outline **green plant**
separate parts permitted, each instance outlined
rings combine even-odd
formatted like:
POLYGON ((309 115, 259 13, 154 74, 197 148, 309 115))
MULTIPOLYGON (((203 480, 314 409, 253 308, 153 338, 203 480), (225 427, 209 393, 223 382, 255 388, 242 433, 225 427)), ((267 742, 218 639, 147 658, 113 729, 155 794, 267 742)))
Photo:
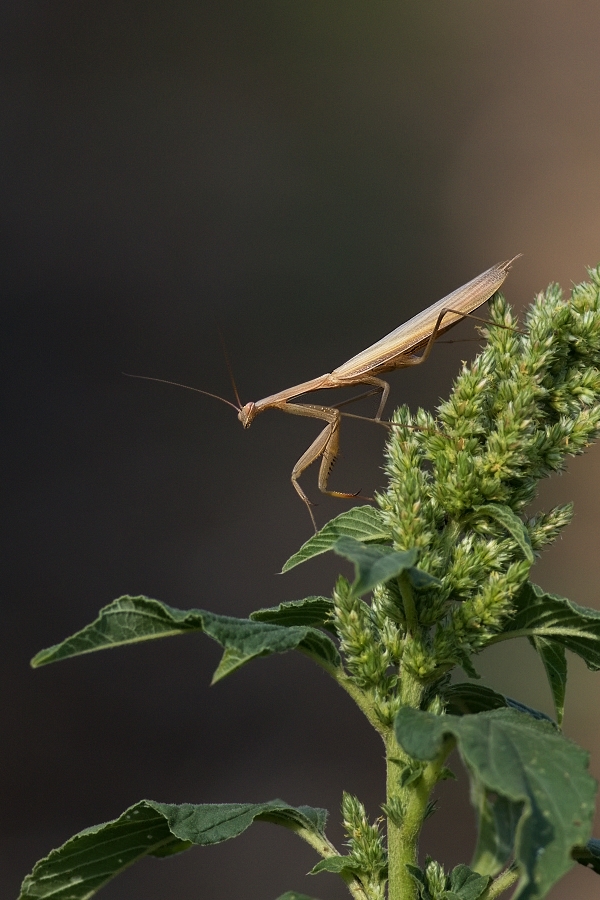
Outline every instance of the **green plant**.
POLYGON ((600 873, 600 841, 590 840, 596 784, 587 771, 587 754, 561 734, 567 673, 566 649, 578 654, 590 669, 600 669, 600 613, 544 591, 527 580, 536 554, 553 541, 573 516, 570 504, 525 518, 540 479, 563 467, 568 456, 582 452, 600 433, 600 266, 565 301, 555 285, 536 298, 522 327, 500 295, 493 299, 486 346, 472 364, 464 366, 449 397, 434 417, 420 409, 413 417, 405 407, 395 413, 387 450, 388 489, 376 498, 378 505, 355 508, 331 521, 286 563, 284 571, 330 549, 353 562, 356 573, 353 583, 340 576, 330 598, 316 596, 253 613, 247 620, 197 610, 179 610, 145 597, 122 597, 103 609, 95 623, 34 657, 34 666, 117 645, 201 630, 225 648, 213 681, 221 680, 255 657, 296 649, 308 655, 347 691, 382 738, 387 758, 387 790, 382 809, 387 821, 387 840, 356 797, 345 794, 341 805, 348 850, 341 854, 325 836, 326 811, 274 801, 253 804, 171 805, 142 800, 113 821, 82 832, 38 863, 24 882, 20 899, 83 900, 144 854, 163 856, 237 836, 255 820, 268 820, 292 829, 322 857, 312 870, 338 873, 356 900, 491 900, 516 885, 517 898, 542 898, 576 860, 600 873), (430 794, 438 782, 453 775, 444 763, 456 746, 469 774, 480 833, 472 862, 447 873, 434 859, 418 865, 418 839, 424 821, 433 811, 430 794), (556 710, 556 721, 477 683, 473 657, 492 644, 521 637, 529 639, 545 666, 556 710), (451 682, 451 673, 460 666, 472 680, 451 682))

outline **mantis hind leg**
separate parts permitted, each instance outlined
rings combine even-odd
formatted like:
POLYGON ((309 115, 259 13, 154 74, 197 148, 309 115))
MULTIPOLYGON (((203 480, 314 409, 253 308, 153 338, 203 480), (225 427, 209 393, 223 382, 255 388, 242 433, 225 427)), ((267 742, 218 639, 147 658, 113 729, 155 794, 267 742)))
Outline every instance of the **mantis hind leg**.
POLYGON ((525 334, 520 330, 501 323, 495 323, 487 319, 484 319, 471 313, 466 313, 449 307, 442 310, 438 317, 433 330, 428 340, 421 356, 412 355, 405 358, 404 366, 413 366, 418 365, 426 361, 430 354, 434 344, 439 334, 449 330, 447 327, 442 328, 442 322, 444 317, 448 314, 456 314, 461 316, 461 320, 458 320, 450 325, 451 328, 465 318, 470 318, 482 322, 487 325, 491 325, 515 332, 519 334, 525 334))

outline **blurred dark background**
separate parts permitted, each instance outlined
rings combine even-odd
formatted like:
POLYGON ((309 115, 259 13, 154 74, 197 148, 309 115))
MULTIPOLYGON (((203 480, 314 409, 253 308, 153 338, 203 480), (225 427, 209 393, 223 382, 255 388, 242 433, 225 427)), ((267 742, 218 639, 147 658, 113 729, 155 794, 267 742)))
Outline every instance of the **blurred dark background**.
MULTIPOLYGON (((288 481, 292 465, 317 433, 316 423, 270 412, 244 434, 232 410, 204 396, 123 377, 122 371, 166 378, 232 396, 214 319, 224 332, 244 403, 329 371, 421 309, 499 260, 524 252, 505 285, 507 296, 520 308, 551 280, 568 287, 600 260, 600 8, 593 0, 430 0, 426 2, 274 2, 7 0, 0 6, 2 301, 4 549, 0 895, 11 899, 35 860, 85 826, 111 819, 143 796, 167 802, 259 801, 276 798, 330 808, 335 841, 342 788, 359 794, 374 817, 383 798, 383 749, 350 701, 302 656, 291 654, 259 661, 210 689, 219 648, 200 636, 159 641, 31 671, 29 657, 92 620, 98 608, 123 593, 145 593, 172 604, 243 616, 255 608, 330 590, 340 562, 323 558, 280 577, 283 561, 312 533, 309 518, 288 481)), ((234 842, 136 866, 103 890, 105 900, 242 897, 269 900, 292 888, 330 900, 347 896, 334 876, 304 877, 317 857, 289 832, 258 824, 234 842)), ((540 506, 575 498, 578 515, 563 539, 536 568, 536 581, 581 603, 599 607, 596 582, 600 455, 597 447, 542 489, 540 506)), ((383 429, 346 420, 332 486, 369 493, 382 484, 383 429)), ((442 809, 428 824, 424 849, 449 866, 469 859, 475 828, 464 781, 445 785, 442 809)), ((438 346, 426 367, 392 375, 392 400, 433 408, 477 343, 438 346)), ((551 712, 541 668, 524 642, 480 657, 487 683, 551 712)), ((599 680, 573 660, 565 731, 593 752, 592 771, 600 774, 599 680)), ((598 897, 597 877, 580 868, 552 892, 552 900, 598 897)), ((319 498, 320 525, 350 504, 319 498)), ((317 500, 315 467, 302 480, 317 500)), ((458 338, 476 334, 464 324, 458 338)))

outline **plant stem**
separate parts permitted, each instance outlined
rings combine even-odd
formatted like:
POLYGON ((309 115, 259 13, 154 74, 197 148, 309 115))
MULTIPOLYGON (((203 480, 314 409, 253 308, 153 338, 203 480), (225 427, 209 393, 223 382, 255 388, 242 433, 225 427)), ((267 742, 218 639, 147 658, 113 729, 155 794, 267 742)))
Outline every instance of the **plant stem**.
POLYGON ((509 868, 499 875, 491 884, 484 893, 481 900, 494 900, 501 894, 512 886, 519 876, 517 869, 509 868))
MULTIPOLYGON (((414 783, 406 787, 401 787, 401 773, 412 761, 397 743, 393 734, 386 739, 386 803, 391 804, 396 803, 402 810, 402 821, 395 821, 388 815, 387 830, 388 856, 388 900, 418 900, 418 888, 406 865, 417 865, 418 839, 420 828, 425 810, 426 801, 419 813, 419 806, 414 783)), ((422 688, 410 673, 405 671, 402 676, 401 687, 403 704, 417 708, 422 694, 422 688)))
MULTIPOLYGON (((422 776, 404 787, 400 786, 403 769, 411 765, 411 760, 396 741, 391 732, 385 739, 386 747, 386 804, 398 811, 396 816, 388 816, 387 826, 388 846, 388 900, 417 900, 419 894, 417 885, 406 865, 418 865, 418 840, 431 788, 427 786, 422 776)), ((419 630, 418 617, 411 585, 407 574, 403 573, 397 578, 403 601, 407 627, 406 641, 410 641, 419 630)), ((406 669, 401 671, 400 686, 402 705, 418 709, 423 693, 423 685, 406 669)))
MULTIPOLYGON (((407 841, 408 836, 405 831, 404 823, 395 822, 388 815, 387 824, 388 866, 388 900, 417 900, 418 894, 417 886, 406 867, 407 863, 416 865, 417 859, 417 835, 412 835, 413 839, 407 841)), ((387 787, 387 803, 405 793, 399 787, 400 775, 405 763, 404 755, 394 738, 390 737, 386 747, 387 787)))
POLYGON ((428 763, 419 777, 404 787, 400 787, 400 778, 403 768, 412 761, 398 745, 394 738, 390 737, 386 744, 387 778, 387 804, 395 798, 399 799, 403 808, 402 822, 394 822, 388 816, 388 864, 389 868, 388 895, 389 900, 417 900, 419 893, 417 886, 406 865, 418 865, 418 842, 431 792, 437 783, 445 760, 455 743, 452 739, 445 742, 443 749, 436 759, 428 763))

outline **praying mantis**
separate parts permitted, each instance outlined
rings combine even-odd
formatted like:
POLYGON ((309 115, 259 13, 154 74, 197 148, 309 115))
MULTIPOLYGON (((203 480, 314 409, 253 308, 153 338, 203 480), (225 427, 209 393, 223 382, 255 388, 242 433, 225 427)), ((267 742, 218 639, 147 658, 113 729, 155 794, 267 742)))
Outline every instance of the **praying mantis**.
POLYGON ((328 490, 328 481, 331 470, 339 451, 339 437, 342 413, 338 407, 292 402, 303 395, 321 390, 367 384, 373 389, 368 393, 382 393, 374 421, 379 423, 390 391, 389 383, 377 376, 395 369, 420 365, 428 359, 436 339, 481 306, 499 289, 519 254, 512 259, 496 264, 453 292, 433 304, 331 372, 281 391, 258 401, 242 405, 234 382, 237 405, 217 395, 191 387, 191 389, 224 402, 236 409, 240 421, 246 430, 259 414, 269 409, 277 409, 290 414, 323 420, 327 424, 292 468, 291 479, 294 488, 308 509, 315 531, 317 530, 311 502, 297 480, 309 466, 321 458, 318 480, 319 491, 329 496, 350 499, 358 494, 328 490))

